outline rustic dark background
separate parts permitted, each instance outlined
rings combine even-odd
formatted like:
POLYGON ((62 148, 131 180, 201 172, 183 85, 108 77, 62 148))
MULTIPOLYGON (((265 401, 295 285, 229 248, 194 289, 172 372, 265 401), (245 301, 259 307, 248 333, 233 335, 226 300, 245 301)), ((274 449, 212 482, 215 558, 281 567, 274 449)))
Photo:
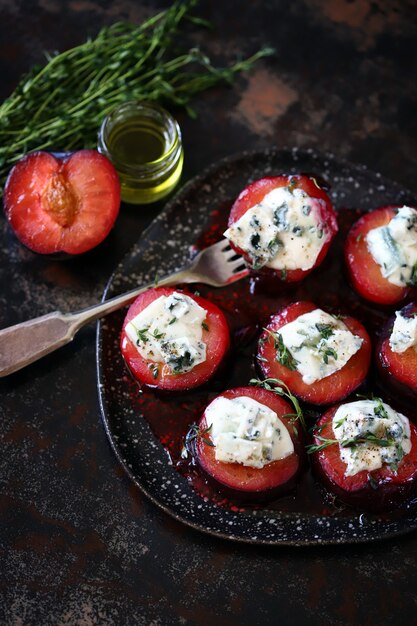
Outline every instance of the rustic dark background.
MULTIPOLYGON (((21 372, 1 381, 0 422, 0 623, 11 625, 138 625, 345 624, 416 624, 416 534, 370 545, 303 549, 262 547, 233 544, 189 530, 156 508, 126 479, 109 446, 100 420, 96 388, 94 326, 84 329, 72 345, 21 372)), ((417 3, 361 0, 284 0, 248 2, 201 0, 197 14, 212 21, 213 30, 198 30, 192 39, 221 64, 249 54, 266 44, 276 47, 276 57, 260 62, 249 75, 238 77, 233 87, 217 87, 195 99, 196 121, 176 112, 183 131, 186 155, 185 180, 219 158, 240 150, 276 145, 318 148, 366 165, 417 192, 416 172, 417 164, 417 3)), ((92 254, 63 264, 37 257, 20 246, 0 216, 0 327, 57 309, 74 310, 98 301, 109 275, 152 218, 156 209, 124 208, 110 239, 92 254)), ((43 59, 43 50, 63 50, 96 33, 100 26, 121 18, 139 21, 169 3, 131 0, 0 0, 0 97, 7 97, 22 72, 43 59)))

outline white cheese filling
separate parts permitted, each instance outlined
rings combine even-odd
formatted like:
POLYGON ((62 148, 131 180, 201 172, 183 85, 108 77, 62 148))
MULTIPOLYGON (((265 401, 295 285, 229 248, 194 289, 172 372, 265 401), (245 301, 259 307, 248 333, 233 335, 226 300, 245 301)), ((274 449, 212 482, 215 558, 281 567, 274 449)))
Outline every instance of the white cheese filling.
POLYGON ((215 449, 215 456, 216 460, 228 463, 238 463, 250 467, 261 468, 274 461, 282 459, 292 454, 294 450, 294 446, 287 428, 274 411, 268 407, 246 396, 241 396, 230 399, 220 396, 213 401, 207 408, 205 412, 206 421, 215 449))
POLYGON ((125 328, 126 334, 136 347, 140 355, 145 359, 155 363, 166 363, 174 373, 185 373, 206 360, 206 345, 202 340, 202 334, 206 316, 206 310, 200 306, 190 297, 179 292, 175 292, 169 296, 161 296, 155 300, 128 323, 125 328))
POLYGON ((387 225, 370 230, 366 236, 367 247, 375 262, 379 265, 383 277, 393 284, 402 287, 416 285, 417 279, 417 210, 403 205, 387 225))
POLYGON ((363 342, 362 338, 352 333, 342 321, 320 309, 316 309, 310 312, 300 315, 297 319, 281 327, 276 333, 277 360, 291 369, 297 370, 301 374, 304 383, 311 384, 328 376, 341 369, 360 348, 363 342))
POLYGON ((417 315, 413 315, 412 317, 404 317, 398 310, 396 313, 396 317, 392 331, 389 340, 389 344, 392 351, 398 353, 402 353, 410 348, 414 348, 417 352, 417 315))
POLYGON ((381 468, 384 464, 388 464, 395 470, 402 458, 411 451, 410 426, 408 418, 394 410, 388 405, 378 400, 362 400, 345 404, 338 408, 333 418, 332 425, 335 438, 339 441, 340 457, 347 466, 345 476, 352 476, 363 470, 371 471, 381 468))
POLYGON ((329 233, 327 224, 321 221, 321 208, 323 201, 309 196, 302 190, 297 188, 293 190, 287 187, 279 187, 265 195, 261 202, 248 210, 242 217, 225 231, 224 236, 241 249, 245 251, 250 259, 250 264, 255 270, 264 266, 285 271, 298 269, 307 270, 313 267, 324 244, 328 239, 329 233))

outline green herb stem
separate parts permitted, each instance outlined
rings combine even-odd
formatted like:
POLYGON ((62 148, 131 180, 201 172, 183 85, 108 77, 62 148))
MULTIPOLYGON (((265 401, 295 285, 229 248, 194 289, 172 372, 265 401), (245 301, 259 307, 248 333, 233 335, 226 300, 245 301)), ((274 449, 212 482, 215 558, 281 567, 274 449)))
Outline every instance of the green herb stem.
POLYGON ((395 444, 395 439, 389 438, 380 438, 371 433, 367 433, 367 434, 351 438, 338 440, 326 438, 320 435, 316 434, 316 439, 320 441, 320 444, 312 444, 307 447, 307 452, 310 454, 318 452, 334 444, 338 444, 343 448, 353 447, 359 444, 363 444, 368 443, 382 447, 388 447, 395 444))
POLYGON ((295 412, 294 414, 287 414, 287 416, 291 416, 290 419, 291 422, 300 421, 304 431, 307 431, 304 415, 298 400, 292 393, 287 385, 282 380, 273 378, 268 378, 263 380, 255 379, 251 379, 248 383, 252 386, 260 387, 273 392, 277 395, 287 398, 293 405, 295 412))

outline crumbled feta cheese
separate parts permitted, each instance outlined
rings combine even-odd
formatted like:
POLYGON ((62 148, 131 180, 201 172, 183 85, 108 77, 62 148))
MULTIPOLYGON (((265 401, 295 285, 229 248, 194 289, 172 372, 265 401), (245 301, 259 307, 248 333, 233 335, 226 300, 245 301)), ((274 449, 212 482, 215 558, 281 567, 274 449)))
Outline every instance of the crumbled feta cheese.
POLYGON ((370 230, 366 236, 367 247, 375 262, 379 265, 383 277, 393 284, 402 287, 415 285, 417 281, 417 210, 403 205, 387 225, 370 230))
POLYGON ((411 451, 410 426, 408 418, 392 409, 389 405, 377 400, 362 400, 341 405, 333 417, 332 426, 335 437, 339 442, 341 460, 347 465, 345 476, 352 476, 363 470, 372 471, 382 467, 384 463, 391 465, 394 469, 405 455, 411 451))
POLYGON ((206 310, 200 306, 190 297, 179 292, 175 292, 168 296, 161 296, 155 300, 128 323, 125 328, 126 334, 136 347, 142 357, 156 363, 166 363, 174 373, 183 373, 191 370, 197 365, 206 360, 206 345, 202 340, 203 323, 206 317, 206 310))
POLYGON ((225 231, 224 236, 246 252, 251 261, 252 268, 258 269, 263 266, 275 269, 288 270, 302 269, 307 270, 313 267, 322 248, 329 236, 328 225, 321 220, 321 210, 322 200, 310 197, 302 190, 297 188, 291 191, 288 187, 279 187, 266 194, 260 203, 251 208, 236 222, 225 231))
POLYGON ((206 421, 215 449, 215 458, 220 461, 228 463, 239 463, 246 466, 261 468, 272 462, 286 457, 293 453, 294 446, 287 428, 274 411, 268 407, 246 396, 241 396, 230 399, 220 396, 213 401, 207 408, 205 412, 206 421))
POLYGON ((392 351, 398 353, 403 353, 409 348, 413 347, 417 352, 417 316, 405 317, 398 310, 396 313, 396 317, 392 331, 389 340, 389 344, 392 351))
POLYGON ((283 364, 295 369, 301 374, 304 383, 311 384, 328 376, 341 369, 360 348, 363 342, 362 338, 350 332, 346 325, 340 320, 320 309, 316 309, 308 313, 301 315, 295 320, 283 326, 275 333, 277 337, 277 360, 283 364))

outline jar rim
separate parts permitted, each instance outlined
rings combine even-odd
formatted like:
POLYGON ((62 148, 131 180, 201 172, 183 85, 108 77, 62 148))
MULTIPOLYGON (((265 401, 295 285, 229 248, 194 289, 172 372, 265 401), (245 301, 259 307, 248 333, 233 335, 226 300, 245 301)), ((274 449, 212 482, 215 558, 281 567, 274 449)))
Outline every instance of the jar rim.
POLYGON ((153 102, 145 100, 129 100, 118 105, 109 112, 104 119, 100 127, 98 135, 98 149, 111 159, 117 170, 135 176, 141 176, 158 173, 171 166, 179 158, 182 148, 181 130, 177 121, 169 112, 159 105, 153 102), (150 119, 159 116, 159 121, 164 131, 164 135, 165 143, 163 153, 158 158, 142 164, 133 165, 116 159, 115 160, 108 143, 109 131, 117 125, 117 118, 130 113, 127 117, 140 114, 144 117, 150 119))

